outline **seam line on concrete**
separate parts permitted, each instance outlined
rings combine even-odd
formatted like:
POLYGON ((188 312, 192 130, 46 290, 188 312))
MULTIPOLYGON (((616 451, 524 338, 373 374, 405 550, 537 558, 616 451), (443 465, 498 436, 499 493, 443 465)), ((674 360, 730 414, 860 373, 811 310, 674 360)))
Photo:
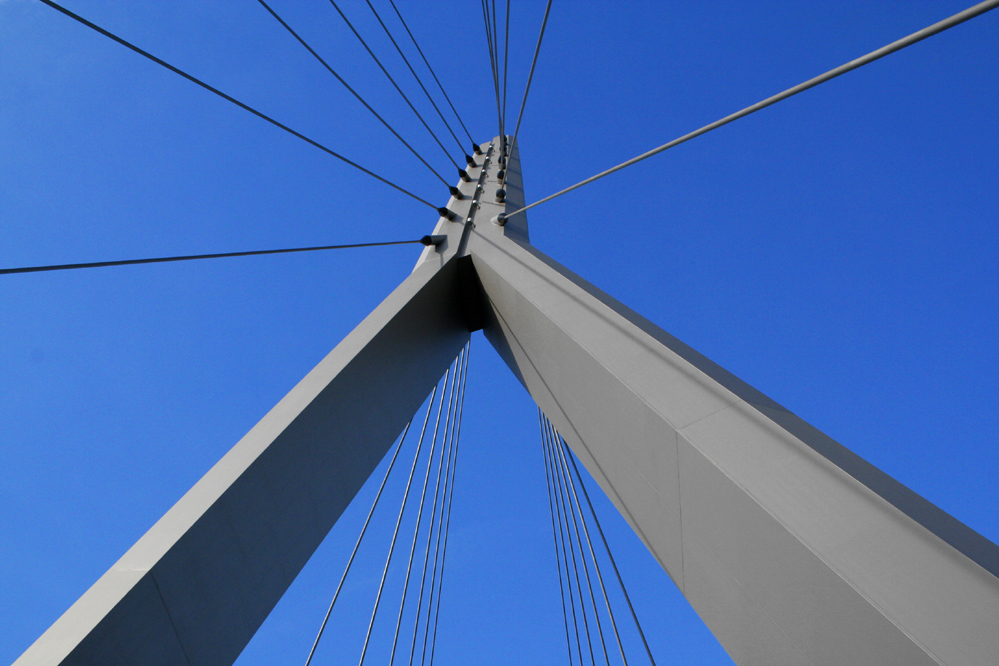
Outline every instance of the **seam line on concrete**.
POLYGON ((680 585, 681 593, 685 594, 684 552, 683 541, 682 491, 680 467, 681 463, 679 451, 679 441, 680 435, 679 431, 674 431, 677 478, 677 502, 679 517, 680 551, 681 558, 680 585))
POLYGON ((183 655, 189 666, 193 666, 189 656, 180 637, 173 619, 154 574, 150 573, 149 576, 156 590, 156 593, 163 607, 169 621, 175 637, 183 655))
MULTIPOLYGON (((620 496, 616 488, 610 483, 610 479, 595 457, 583 438, 574 426, 542 375, 538 370, 534 361, 509 326, 496 304, 487 296, 489 302, 497 316, 505 327, 510 339, 517 344, 532 367, 537 374, 542 384, 572 430, 580 444, 585 450, 613 491, 622 512, 627 514, 626 518, 630 523, 635 531, 644 542, 648 544, 653 543, 638 526, 638 522, 631 513, 624 501, 620 496)), ((660 565, 665 569, 665 562, 660 565)))

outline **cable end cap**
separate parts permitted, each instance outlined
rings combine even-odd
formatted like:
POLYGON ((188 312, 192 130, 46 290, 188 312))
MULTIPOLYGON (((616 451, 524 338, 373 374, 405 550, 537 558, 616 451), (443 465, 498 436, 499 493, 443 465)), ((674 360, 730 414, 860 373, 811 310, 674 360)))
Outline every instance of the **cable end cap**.
POLYGON ((447 239, 447 235, 425 235, 419 240, 423 245, 428 247, 432 246, 437 247, 444 243, 447 239))
POLYGON ((452 197, 456 200, 463 200, 464 196, 457 187, 449 186, 449 191, 452 197))
POLYGON ((504 226, 507 221, 507 216, 504 214, 499 214, 491 219, 492 224, 499 226, 504 226))
POLYGON ((466 161, 469 166, 475 166, 476 164, 474 158, 470 155, 466 154, 465 157, 466 161))
POLYGON ((478 144, 472 143, 473 153, 476 155, 481 155, 484 153, 483 152, 481 148, 478 144))
POLYGON ((437 209, 440 216, 450 221, 459 221, 458 216, 454 213, 446 208, 442 207, 437 209))
POLYGON ((459 176, 462 182, 471 182, 472 180, 467 171, 462 169, 458 169, 459 176))
POLYGON ((496 201, 501 203, 505 201, 506 192, 503 188, 496 190, 496 201))

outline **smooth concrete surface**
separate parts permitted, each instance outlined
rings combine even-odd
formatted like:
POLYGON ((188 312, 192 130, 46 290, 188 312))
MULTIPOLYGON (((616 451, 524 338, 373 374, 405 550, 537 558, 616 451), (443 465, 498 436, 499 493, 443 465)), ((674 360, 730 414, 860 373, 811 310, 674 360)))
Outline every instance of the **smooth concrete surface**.
POLYGON ((468 330, 456 296, 456 260, 439 265, 429 262, 417 269, 244 437, 86 593, 14 663, 18 666, 66 664, 112 666, 188 665, 199 666, 229 665, 234 661, 468 339, 468 330))
POLYGON ((734 660, 741 665, 993 665, 999 662, 999 548, 833 441, 771 400, 533 248, 508 236, 501 228, 477 223, 466 243, 487 301, 484 332, 734 660))

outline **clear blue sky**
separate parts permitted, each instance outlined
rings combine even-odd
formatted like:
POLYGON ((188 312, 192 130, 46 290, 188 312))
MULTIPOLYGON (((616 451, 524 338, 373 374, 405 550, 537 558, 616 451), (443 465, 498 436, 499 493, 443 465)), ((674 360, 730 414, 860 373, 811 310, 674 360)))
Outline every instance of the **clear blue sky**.
MULTIPOLYGON (((530 212, 534 244, 988 537, 998 541, 999 253, 999 12, 994 12, 530 212)), ((0 660, 11 663, 279 399, 410 272, 419 249, 397 248, 10 276, 0 278, 0 660)), ((0 0, 0 267, 419 237, 436 223, 434 213, 34 1, 0 0)), ((954 13, 969 2, 556 2, 520 136, 527 199, 541 197, 954 13)), ((534 405, 479 333, 474 339, 445 595, 437 663, 566 663, 534 405)), ((66 2, 70 8, 437 203, 447 201, 443 188, 255 2, 66 2)), ((478 2, 398 2, 477 141, 498 134, 478 2)), ((660 665, 732 663, 606 502, 600 505, 660 665)), ((368 485, 241 658, 240 664, 302 663, 374 488, 368 485)), ((455 172, 329 6, 320 0, 273 0, 273 6, 451 181, 455 172)), ((397 492, 389 501, 317 664, 355 664, 381 558, 397 492)), ((508 113, 518 107, 545 3, 513 1, 508 113)), ((360 0, 342 3, 422 110, 414 85, 360 0)))

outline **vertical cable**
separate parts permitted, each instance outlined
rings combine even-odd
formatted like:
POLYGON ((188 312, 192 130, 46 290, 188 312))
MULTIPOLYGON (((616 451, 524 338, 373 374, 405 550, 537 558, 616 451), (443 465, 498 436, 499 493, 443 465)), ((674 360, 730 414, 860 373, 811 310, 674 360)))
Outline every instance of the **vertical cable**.
MULTIPOLYGON (((408 591, 408 584, 411 576, 413 559, 415 554, 429 479, 433 465, 433 459, 436 446, 436 437, 439 430, 441 410, 439 410, 436 420, 430 452, 428 459, 425 477, 419 503, 410 554, 408 559, 405 579, 397 624, 393 641, 392 654, 394 656, 400 626, 408 591)), ((454 387, 459 361, 457 357, 454 363, 455 372, 451 375, 451 384, 450 395, 448 399, 449 405, 445 423, 445 433, 447 429, 447 422, 450 418, 451 412, 451 406, 454 396, 454 387)), ((443 460, 444 443, 442 439, 442 459, 443 460)), ((441 406, 442 408, 444 396, 442 392, 441 406)))
POLYGON ((587 501, 589 508, 602 540, 624 596, 636 626, 641 637, 648 656, 651 663, 655 666, 655 661, 631 601, 624 584, 620 573, 615 561, 584 483, 573 456, 569 455, 568 457, 573 466, 576 476, 579 480, 579 484, 587 501))
MULTIPOLYGON (((343 574, 339 582, 304 666, 309 666, 329 618, 360 545, 393 467, 399 454, 411 424, 411 420, 406 425, 377 493, 362 528, 356 543, 349 557, 343 574)), ((432 394, 430 400, 434 400, 432 394)))
MULTIPOLYGON (((393 534, 370 620, 360 658, 359 666, 363 663, 384 586, 399 530, 405 509, 408 496, 417 464, 432 407, 433 399, 437 387, 435 386, 430 402, 414 457, 413 464, 410 471, 397 520, 393 534)), ((440 414, 440 408, 443 404, 444 392, 442 388, 442 394, 438 411, 438 422, 440 414)), ((446 386, 449 370, 449 367, 444 376, 444 386, 446 386)))
MULTIPOLYGON (((464 395, 467 377, 468 359, 470 352, 470 340, 466 345, 466 361, 463 373, 462 388, 458 417, 458 427, 454 452, 454 460, 451 470, 451 482, 447 507, 447 516, 444 529, 444 543, 441 556, 441 575, 438 583, 437 604, 435 612, 433 636, 431 640, 430 666, 432 666, 434 654, 440 607, 442 596, 446 557, 451 509, 453 505, 453 498, 460 441, 460 434, 463 412, 464 395)), ((424 656, 426 651, 426 645, 424 645, 424 656)))
POLYGON ((559 550, 555 527, 554 504, 552 497, 552 485, 549 476, 549 467, 547 451, 547 447, 545 447, 545 439, 544 424, 540 407, 539 406, 538 411, 539 426, 542 439, 543 454, 545 469, 546 483, 548 494, 551 522, 553 537, 553 544, 555 551, 564 623, 566 635, 567 650, 569 657, 569 664, 572 666, 571 644, 570 640, 566 607, 565 593, 562 579, 561 566, 561 561, 558 555, 559 550))
POLYGON ((620 637, 617 626, 597 559, 592 544, 585 517, 575 489, 575 484, 571 473, 565 460, 566 454, 564 442, 551 425, 555 437, 559 455, 564 472, 572 492, 572 496, 582 524, 588 547, 609 616, 611 620, 612 626, 624 665, 627 666, 627 660, 620 637))
MULTIPOLYGON (((591 665, 595 666, 595 659, 583 595, 581 582, 579 577, 578 566, 575 556, 575 551, 572 540, 572 533, 569 523, 569 517, 563 493, 562 479, 556 474, 553 478, 557 490, 556 498, 560 513, 560 519, 564 517, 565 525, 565 534, 563 538, 563 547, 568 539, 568 551, 570 555, 566 557, 567 571, 571 559, 576 585, 576 592, 579 600, 580 608, 589 654, 591 658, 591 665)), ((549 446, 552 450, 553 472, 555 468, 553 446, 550 435, 546 427, 546 433, 549 439, 549 446)), ((582 666, 583 658, 580 644, 580 662, 582 666)), ((578 620, 574 620, 576 624, 578 637, 578 620)))

